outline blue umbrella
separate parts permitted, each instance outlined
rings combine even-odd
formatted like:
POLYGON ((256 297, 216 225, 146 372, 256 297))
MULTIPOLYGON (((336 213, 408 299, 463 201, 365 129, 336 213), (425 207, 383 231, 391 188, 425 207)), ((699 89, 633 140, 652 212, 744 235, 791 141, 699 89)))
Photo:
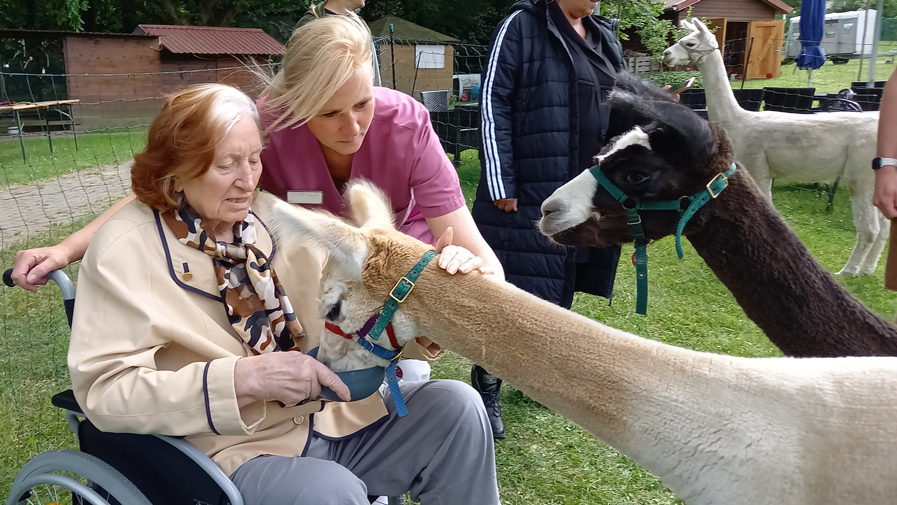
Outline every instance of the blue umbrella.
POLYGON ((820 47, 823 34, 825 15, 825 0, 802 0, 801 5, 799 25, 799 31, 801 50, 795 59, 797 67, 803 69, 808 69, 811 75, 813 69, 817 69, 823 65, 826 59, 825 51, 820 47))

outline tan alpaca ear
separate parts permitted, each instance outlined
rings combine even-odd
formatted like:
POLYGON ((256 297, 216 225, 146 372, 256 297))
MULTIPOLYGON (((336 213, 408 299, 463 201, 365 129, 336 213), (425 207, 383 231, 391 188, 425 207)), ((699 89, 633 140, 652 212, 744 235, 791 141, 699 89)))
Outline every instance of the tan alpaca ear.
POLYGON ((289 247, 290 243, 298 240, 311 243, 321 247, 351 275, 360 278, 363 266, 368 254, 367 240, 361 230, 328 213, 313 211, 292 205, 279 200, 271 207, 271 216, 268 225, 277 243, 289 247))
POLYGON ((350 208, 350 214, 359 227, 368 228, 395 228, 394 220, 395 216, 388 198, 385 193, 370 181, 361 179, 351 182, 345 192, 350 208))

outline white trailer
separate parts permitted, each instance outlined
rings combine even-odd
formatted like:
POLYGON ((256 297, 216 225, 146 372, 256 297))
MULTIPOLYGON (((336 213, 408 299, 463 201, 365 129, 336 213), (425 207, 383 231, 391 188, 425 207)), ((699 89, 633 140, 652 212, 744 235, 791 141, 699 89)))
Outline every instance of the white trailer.
MULTIPOLYGON (((833 57, 842 59, 849 58, 868 57, 872 55, 875 24, 877 13, 875 9, 826 14, 821 46, 827 57, 833 57)), ((787 42, 786 57, 793 58, 799 54, 801 48, 800 41, 799 25, 800 17, 790 18, 787 34, 787 42)))

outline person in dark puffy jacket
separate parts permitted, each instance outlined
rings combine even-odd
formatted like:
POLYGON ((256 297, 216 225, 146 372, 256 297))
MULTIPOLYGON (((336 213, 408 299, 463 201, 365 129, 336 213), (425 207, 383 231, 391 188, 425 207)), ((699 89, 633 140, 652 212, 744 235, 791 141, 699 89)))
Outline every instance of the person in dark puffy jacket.
MULTIPOLYGON (((481 78, 481 175, 472 214, 482 234, 502 263, 508 281, 541 298, 570 309, 575 291, 582 291, 610 299, 620 253, 619 246, 603 248, 564 248, 550 243, 534 226, 541 216, 540 206, 555 190, 592 165, 592 157, 602 149, 606 140, 630 128, 632 120, 611 110, 604 103, 619 71, 625 69, 621 45, 615 36, 616 22, 593 14, 599 2, 587 0, 519 0, 494 31, 486 67, 481 78)), ((471 381, 492 408, 489 415, 501 422, 498 397, 501 381, 474 365, 471 381)))

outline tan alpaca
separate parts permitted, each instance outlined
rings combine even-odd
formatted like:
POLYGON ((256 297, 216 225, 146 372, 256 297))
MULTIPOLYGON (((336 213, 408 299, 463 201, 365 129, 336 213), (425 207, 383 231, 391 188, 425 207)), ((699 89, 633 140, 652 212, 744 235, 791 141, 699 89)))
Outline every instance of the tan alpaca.
MULTIPOLYGON (((897 358, 751 359, 701 353, 666 345, 619 331, 547 303, 512 286, 478 274, 451 276, 432 264, 425 269, 399 312, 413 325, 402 330, 426 335, 445 347, 482 365, 537 401, 577 423, 659 477, 687 503, 729 505, 801 505, 840 504, 867 505, 892 503, 897 495, 897 365, 897 358)), ((364 183, 352 185, 347 194, 359 229, 337 219, 280 203, 274 205, 272 220, 280 247, 288 247, 292 238, 312 239, 332 253, 323 280, 323 300, 338 300, 338 324, 348 332, 376 311, 396 283, 429 247, 392 229, 389 208, 380 192, 364 183)))

